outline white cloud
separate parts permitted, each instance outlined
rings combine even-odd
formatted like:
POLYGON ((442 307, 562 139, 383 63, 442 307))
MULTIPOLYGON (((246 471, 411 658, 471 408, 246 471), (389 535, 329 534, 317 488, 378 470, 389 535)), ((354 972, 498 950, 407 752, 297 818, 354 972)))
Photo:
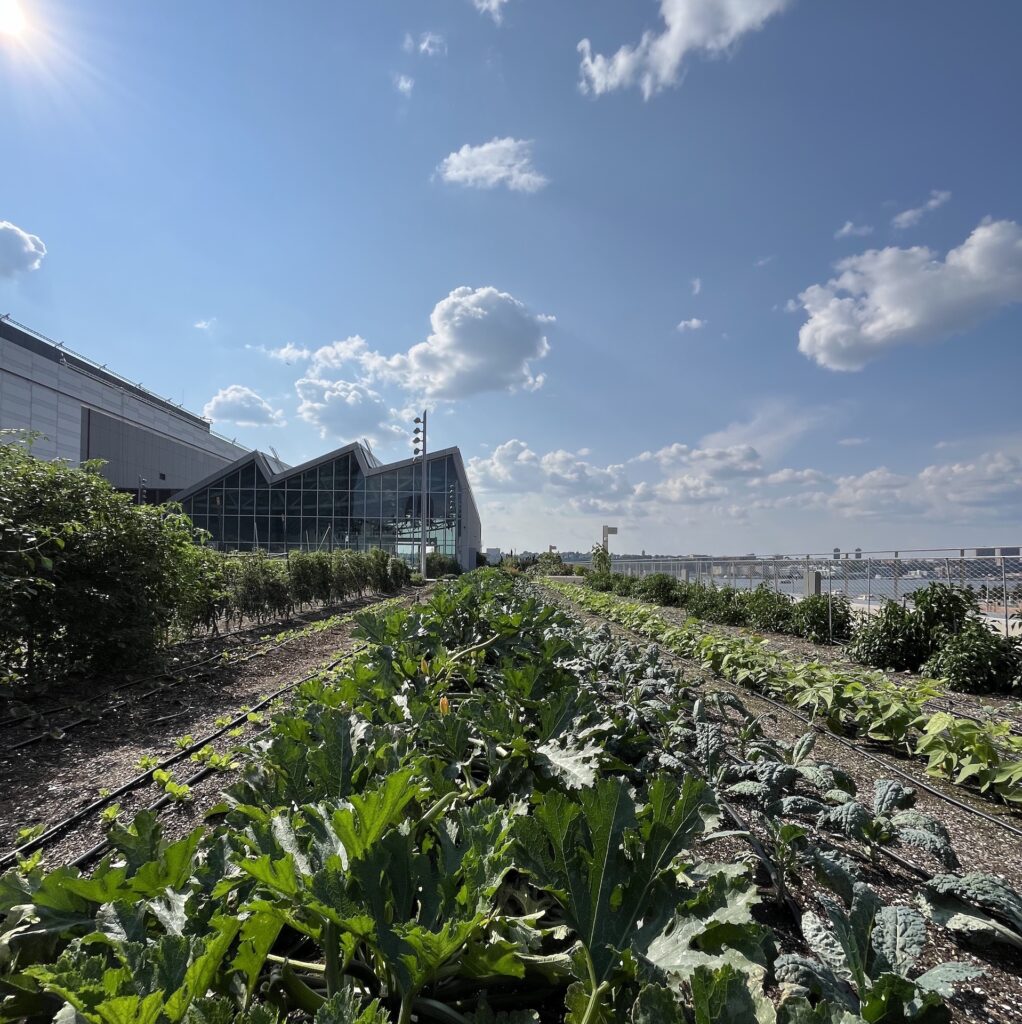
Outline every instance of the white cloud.
POLYGON ((423 55, 429 57, 445 55, 447 52, 446 42, 444 36, 438 33, 430 31, 426 31, 421 34, 418 44, 418 52, 423 55))
POLYGON ((850 237, 864 237, 870 235, 873 231, 873 227, 869 225, 857 225, 848 219, 842 227, 837 230, 834 235, 835 239, 840 239, 850 237))
POLYGON ((623 45, 612 55, 593 54, 590 39, 584 39, 577 45, 581 56, 581 88, 583 92, 598 95, 637 84, 646 99, 678 82, 684 58, 692 51, 700 51, 712 57, 728 53, 743 34, 761 29, 769 18, 781 12, 788 4, 788 0, 660 0, 660 15, 666 25, 661 33, 646 31, 636 45, 623 45))
POLYGON ((774 253, 758 259, 754 263, 755 268, 761 268, 769 264, 775 260, 776 256, 774 253))
POLYGON ((503 14, 503 7, 509 0, 472 0, 475 9, 481 13, 489 14, 497 25, 502 24, 503 14))
POLYGON ((751 446, 767 460, 777 459, 799 439, 822 422, 832 413, 828 410, 815 407, 797 406, 782 400, 771 400, 760 403, 749 419, 732 422, 722 429, 704 436, 699 442, 703 448, 733 448, 737 446, 751 446))
POLYGON ((444 181, 476 188, 492 188, 503 184, 511 190, 533 193, 548 185, 548 179, 537 171, 532 164, 531 141, 497 137, 478 146, 465 145, 448 155, 437 168, 437 172, 444 181))
POLYGON ((691 279, 691 291, 693 296, 699 295, 702 289, 702 279, 698 276, 691 279))
POLYGON ((416 47, 416 43, 411 33, 406 32, 402 44, 402 49, 407 53, 411 53, 415 51, 416 47))
POLYGON ((839 439, 837 443, 842 446, 850 447, 855 446, 859 446, 868 443, 869 438, 857 437, 856 436, 839 439))
POLYGON ((693 331, 698 330, 706 326, 707 321, 703 319, 693 317, 682 321, 678 323, 677 328, 678 332, 693 331))
POLYGON ((974 327, 1001 307, 1022 301, 1022 228, 1014 221, 983 221, 958 248, 951 249, 944 260, 927 247, 872 249, 837 263, 838 275, 823 285, 812 285, 799 295, 809 318, 799 331, 799 350, 822 366, 835 370, 858 370, 890 348, 905 344, 933 342, 974 327))
POLYGON ((17 274, 38 270, 47 252, 46 246, 38 236, 27 232, 10 222, 3 219, 0 223, 0 277, 13 277, 17 274))
POLYGON ((220 390, 204 406, 203 415, 214 422, 229 423, 244 427, 269 426, 286 426, 283 412, 275 409, 256 392, 246 386, 234 384, 220 390))
POLYGON ((196 329, 206 331, 211 330, 215 325, 217 320, 216 316, 211 318, 203 319, 197 321, 192 325, 196 329))
POLYGON ((934 210, 948 202, 951 198, 951 191, 931 190, 930 198, 921 206, 903 211, 895 216, 892 220, 892 224, 895 228, 904 229, 916 225, 926 213, 934 210))
POLYGON ((519 439, 512 439, 495 447, 489 455, 470 458, 467 469, 474 488, 485 494, 493 492, 546 494, 573 512, 606 512, 621 511, 623 503, 633 496, 633 489, 627 479, 624 465, 597 466, 586 459, 586 448, 576 452, 557 450, 540 455, 519 439))
POLYGON ((309 359, 313 353, 307 347, 294 345, 291 341, 284 345, 273 349, 268 350, 267 354, 272 358, 289 364, 298 361, 303 361, 309 359))
POLYGON ((410 97, 414 89, 414 79, 410 76, 403 74, 396 74, 393 79, 395 89, 405 97, 410 97))
POLYGON ((802 486, 824 482, 828 479, 821 471, 810 468, 799 469, 789 468, 784 468, 762 477, 750 480, 750 486, 802 486))
POLYGON ((299 399, 298 414, 300 418, 316 427, 321 437, 346 442, 358 440, 364 437, 374 442, 382 436, 400 430, 397 424, 391 422, 392 412, 378 393, 363 383, 340 379, 332 380, 307 376, 296 381, 295 386, 299 399))
POLYGON ((785 312, 792 313, 799 311, 802 307, 795 299, 790 298, 785 302, 784 307, 785 312))
POLYGON ((537 390, 544 383, 544 376, 533 372, 532 363, 545 357, 550 350, 546 332, 554 317, 531 312, 520 300, 493 287, 471 288, 463 285, 436 304, 430 318, 432 331, 429 337, 403 353, 387 356, 370 349, 363 338, 355 336, 314 351, 309 377, 321 377, 349 363, 359 365, 368 380, 392 383, 411 393, 435 400, 451 400, 492 391, 537 390))
POLYGON ((752 445, 738 444, 717 448, 707 448, 693 447, 676 441, 656 451, 645 451, 634 457, 633 462, 655 462, 666 471, 682 467, 702 477, 729 478, 752 475, 761 472, 760 454, 752 445))

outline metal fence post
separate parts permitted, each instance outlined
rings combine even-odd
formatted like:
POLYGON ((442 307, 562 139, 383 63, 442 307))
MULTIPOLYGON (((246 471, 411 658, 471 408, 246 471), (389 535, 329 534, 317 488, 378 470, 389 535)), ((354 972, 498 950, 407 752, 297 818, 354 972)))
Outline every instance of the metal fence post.
POLYGON ((1002 554, 1001 559, 1002 589, 1002 596, 1004 604, 1004 625, 1006 638, 1010 636, 1010 629, 1008 607, 1008 596, 1006 578, 1006 558, 1002 554))
POLYGON ((871 604, 872 582, 871 559, 869 556, 867 559, 867 618, 871 617, 871 604))
POLYGON ((828 577, 829 584, 828 591, 828 638, 830 643, 833 643, 833 568, 831 568, 828 577))
POLYGON ((896 603, 899 599, 900 562, 897 550, 894 554, 894 600, 896 603))

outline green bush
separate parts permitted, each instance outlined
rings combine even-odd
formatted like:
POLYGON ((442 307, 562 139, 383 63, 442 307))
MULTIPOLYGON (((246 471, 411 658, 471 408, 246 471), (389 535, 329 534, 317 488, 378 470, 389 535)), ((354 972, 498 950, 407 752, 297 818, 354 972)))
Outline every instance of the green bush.
POLYGON ((634 591, 636 583, 636 579, 619 573, 615 573, 611 575, 613 581, 612 586, 614 593, 620 596, 627 597, 632 595, 634 591))
POLYGON ((409 582, 412 587, 422 587, 425 582, 424 578, 420 572, 411 572, 409 582))
POLYGON ((399 558, 391 557, 389 564, 389 568, 390 586, 392 590, 397 590, 401 589, 409 584, 411 575, 411 571, 407 563, 399 558))
POLYGON ((953 691, 968 693, 1009 692, 1021 685, 1022 659, 1017 644, 996 633, 978 618, 970 618, 957 633, 946 636, 939 648, 922 666, 922 672, 926 675, 944 680, 953 691))
POLYGON ((0 442, 0 677, 51 676, 77 670, 115 670, 145 662, 166 639, 179 607, 187 604, 190 613, 202 618, 219 599, 222 581, 196 543, 196 533, 189 519, 173 507, 136 506, 130 496, 117 493, 98 473, 99 463, 90 463, 81 469, 33 458, 28 437, 0 442))
POLYGON ((748 616, 743 593, 730 587, 716 587, 698 583, 688 584, 685 594, 685 608, 690 614, 714 623, 735 626, 747 625, 748 616))
POLYGON ((842 595, 812 595, 797 602, 794 606, 792 617, 792 628, 794 635, 800 636, 815 643, 843 642, 849 639, 852 633, 852 617, 851 606, 848 598, 842 595))
POLYGON ((921 630, 919 619, 915 614, 893 601, 885 601, 878 612, 860 622, 846 651, 852 659, 862 664, 897 671, 917 671, 928 655, 930 648, 929 642, 921 630))
POLYGON ((613 590, 614 584, 614 578, 609 572, 603 573, 592 571, 585 576, 585 585, 591 589, 598 592, 609 592, 613 590))
POLYGON ((914 592, 911 596, 918 628, 927 648, 924 659, 941 646, 947 637, 959 633, 969 621, 977 617, 979 610, 977 597, 970 589, 936 582, 914 592))
POLYGON ((786 634, 793 633, 795 604, 787 595, 775 592, 766 584, 762 584, 754 590, 746 593, 745 602, 749 625, 760 630, 786 634))
POLYGON ((461 575, 461 567, 453 556, 433 552, 427 554, 426 561, 427 577, 432 578, 437 578, 448 575, 461 575))
POLYGON ((634 588, 634 595, 639 599, 667 607, 675 606, 680 602, 681 592, 676 578, 665 573, 653 573, 639 579, 634 588))

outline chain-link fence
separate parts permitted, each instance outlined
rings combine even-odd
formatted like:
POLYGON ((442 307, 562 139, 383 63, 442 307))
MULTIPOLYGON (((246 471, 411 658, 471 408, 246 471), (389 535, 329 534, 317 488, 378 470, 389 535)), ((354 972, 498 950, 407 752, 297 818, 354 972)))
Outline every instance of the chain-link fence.
POLYGON ((635 577, 662 572, 687 581, 749 590, 763 585, 796 599, 813 594, 847 597, 854 610, 871 615, 888 599, 910 606, 913 592, 936 581, 972 589, 984 618, 991 627, 1004 634, 1022 634, 1022 559, 1019 547, 1009 548, 912 552, 897 551, 786 555, 763 558, 640 558, 612 557, 613 571, 635 577))

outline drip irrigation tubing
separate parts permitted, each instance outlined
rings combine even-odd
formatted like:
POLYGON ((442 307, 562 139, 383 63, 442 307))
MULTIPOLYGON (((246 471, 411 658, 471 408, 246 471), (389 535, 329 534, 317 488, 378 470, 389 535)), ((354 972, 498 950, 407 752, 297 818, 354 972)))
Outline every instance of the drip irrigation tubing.
MULTIPOLYGON (((104 691, 104 696, 121 692, 157 679, 170 677, 189 672, 222 659, 227 650, 225 649, 203 659, 153 673, 121 684, 104 691)), ((80 701, 37 710, 15 717, 0 718, 0 730, 64 711, 74 710, 82 706, 80 701)), ((346 612, 338 611, 334 615, 312 620, 299 627, 291 627, 297 632, 280 643, 255 653, 252 656, 273 651, 305 635, 304 630, 320 622, 326 622, 333 617, 352 614, 356 611, 369 607, 381 600, 377 599, 346 612)), ((256 626, 228 633, 220 634, 220 639, 260 628, 256 626)), ((142 699, 162 690, 166 687, 158 687, 135 699, 142 699)), ((230 648, 232 652, 242 649, 248 643, 242 643, 230 648)), ((253 639, 251 643, 255 645, 268 638, 264 636, 253 639)), ((281 622, 267 625, 268 631, 281 622)), ((247 658, 236 663, 244 663, 247 658)), ((74 725, 82 724, 77 721, 74 725)))
MULTIPOLYGON (((59 730, 61 737, 68 732, 87 724, 96 722, 129 705, 133 706, 150 697, 167 690, 168 686, 158 686, 139 695, 120 701, 68 723, 40 732, 8 746, 6 749, 13 752, 54 737, 54 732, 59 730)), ((274 644, 261 648, 245 656, 229 661, 230 666, 243 665, 249 661, 276 651, 298 639, 305 637, 305 632, 300 632, 274 644)), ((107 693, 117 693, 148 680, 144 678, 107 691, 107 693)), ((222 652, 203 662, 193 664, 187 668, 196 668, 211 661, 221 660, 222 652)), ((157 720, 162 722, 179 715, 169 715, 157 720)), ((159 678, 170 673, 162 673, 151 678, 159 678)), ((69 708, 78 708, 80 704, 72 704, 69 708)), ((183 685, 180 680, 173 685, 183 685)), ((36 716, 25 716, 31 718, 36 716)))
MULTIPOLYGON (((861 745, 847 739, 818 724, 789 706, 750 688, 736 687, 741 690, 791 715, 819 733, 879 764, 946 803, 979 817, 1010 834, 1022 839, 1022 830, 1003 819, 950 796, 892 763, 888 757, 875 754, 861 745)), ((645 643, 650 642, 650 638, 603 616, 583 608, 586 613, 613 625, 645 643)), ((675 660, 691 661, 675 654, 675 660)))
MULTIPOLYGON (((248 720, 248 715, 259 710, 285 694, 322 673, 330 671, 367 648, 370 644, 364 643, 356 647, 346 650, 343 655, 303 677, 280 688, 227 723, 156 765, 51 826, 38 837, 0 856, 0 868, 6 868, 16 863, 22 857, 44 848, 69 828, 107 805, 116 798, 152 781, 154 771, 163 770, 200 749, 230 730, 248 720)), ((172 798, 166 794, 156 803, 161 807, 172 798)), ((214 769, 208 765, 198 775, 203 777, 214 769)), ((199 781, 194 775, 192 780, 199 781)))

